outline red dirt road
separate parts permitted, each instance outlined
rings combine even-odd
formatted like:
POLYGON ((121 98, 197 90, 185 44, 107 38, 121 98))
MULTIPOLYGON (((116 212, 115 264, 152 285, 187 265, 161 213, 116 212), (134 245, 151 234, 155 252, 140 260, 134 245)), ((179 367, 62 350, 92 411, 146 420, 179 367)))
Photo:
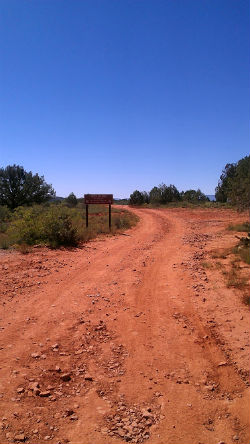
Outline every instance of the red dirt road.
MULTIPOLYGON (((216 259, 211 259, 211 252, 236 244, 235 233, 224 230, 229 223, 241 219, 236 213, 229 210, 153 210, 135 209, 141 220, 136 227, 121 235, 97 239, 74 251, 51 251, 40 247, 27 255, 2 252, 0 258, 0 288, 1 292, 0 333, 1 362, 0 367, 0 444, 8 442, 94 444, 121 444, 125 442, 147 442, 151 444, 228 444, 249 442, 249 391, 248 384, 249 332, 248 308, 242 303, 240 293, 227 287, 220 269, 203 266, 206 261, 215 265, 216 259)), ((241 263, 242 272, 247 273, 250 267, 241 263)))

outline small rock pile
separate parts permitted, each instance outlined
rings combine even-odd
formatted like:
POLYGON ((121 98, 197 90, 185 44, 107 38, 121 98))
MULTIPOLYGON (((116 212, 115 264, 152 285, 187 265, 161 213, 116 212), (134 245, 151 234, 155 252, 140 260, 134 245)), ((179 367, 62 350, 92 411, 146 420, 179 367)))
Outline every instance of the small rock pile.
POLYGON ((107 434, 111 436, 122 438, 125 442, 140 443, 146 440, 150 437, 150 427, 158 422, 158 417, 157 413, 152 411, 154 410, 150 407, 145 407, 141 408, 136 405, 131 408, 127 407, 124 402, 119 402, 115 414, 109 415, 106 417, 107 427, 102 428, 101 431, 103 434, 107 434))

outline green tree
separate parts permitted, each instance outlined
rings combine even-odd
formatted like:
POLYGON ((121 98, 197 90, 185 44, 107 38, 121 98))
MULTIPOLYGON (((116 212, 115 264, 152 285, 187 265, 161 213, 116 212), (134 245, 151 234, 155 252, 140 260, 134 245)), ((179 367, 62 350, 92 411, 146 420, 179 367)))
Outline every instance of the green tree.
POLYGON ((130 196, 130 197, 129 201, 130 205, 142 205, 144 202, 144 197, 143 193, 137 190, 135 190, 130 196))
POLYGON ((12 209, 22 205, 30 205, 37 202, 39 204, 47 201, 56 195, 51 185, 50 185, 45 182, 44 177, 37 174, 33 175, 32 172, 26 172, 22 166, 17 165, 9 166, 0 169, 0 205, 5 205, 9 208, 12 209))
POLYGON ((78 202, 76 197, 74 193, 72 191, 66 199, 66 203, 73 207, 75 207, 76 206, 78 202))
POLYGON ((162 184, 158 186, 161 192, 161 203, 164 204, 169 202, 173 202, 178 201, 181 199, 180 194, 176 187, 175 186, 171 184, 168 186, 164 185, 166 184, 162 184))
POLYGON ((228 163, 223 170, 219 180, 218 185, 215 189, 215 193, 216 201, 221 202, 227 202, 232 189, 232 180, 234 179, 236 172, 236 164, 234 163, 228 163))
POLYGON ((250 200, 250 156, 246 156, 237 162, 235 174, 231 180, 230 186, 231 188, 229 194, 229 200, 232 204, 237 206, 237 208, 241 210, 249 208, 250 200))
POLYGON ((150 203, 156 204, 160 204, 161 202, 161 190, 160 188, 155 186, 156 187, 153 187, 149 193, 149 197, 150 203))
POLYGON ((182 200, 194 203, 204 202, 209 201, 209 199, 204 193, 203 194, 199 188, 196 192, 196 190, 191 189, 181 193, 181 196, 182 200))

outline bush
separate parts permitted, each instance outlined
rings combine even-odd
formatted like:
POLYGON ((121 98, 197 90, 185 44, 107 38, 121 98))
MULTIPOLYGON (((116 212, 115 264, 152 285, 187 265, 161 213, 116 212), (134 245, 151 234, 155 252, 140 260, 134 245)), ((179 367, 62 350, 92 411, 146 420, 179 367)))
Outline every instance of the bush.
POLYGON ((72 217, 60 208, 52 208, 45 217, 43 229, 43 235, 44 239, 51 247, 55 248, 61 245, 66 246, 77 246, 79 240, 78 237, 77 229, 74 225, 72 217))
MULTIPOLYGON (((91 206, 89 213, 89 228, 87 229, 85 225, 85 209, 79 208, 70 208, 62 204, 58 205, 52 204, 50 206, 44 205, 38 205, 31 207, 19 207, 12 213, 8 222, 6 233, 0 232, 0 248, 8 248, 12 245, 16 245, 20 252, 29 251, 29 246, 36 244, 43 244, 55 248, 62 246, 77 246, 79 242, 85 242, 101 233, 109 233, 108 218, 107 208, 99 206, 91 206)), ((114 209, 112 219, 112 234, 119 229, 125 229, 130 227, 136 223, 138 219, 135 215, 127 211, 114 209)))

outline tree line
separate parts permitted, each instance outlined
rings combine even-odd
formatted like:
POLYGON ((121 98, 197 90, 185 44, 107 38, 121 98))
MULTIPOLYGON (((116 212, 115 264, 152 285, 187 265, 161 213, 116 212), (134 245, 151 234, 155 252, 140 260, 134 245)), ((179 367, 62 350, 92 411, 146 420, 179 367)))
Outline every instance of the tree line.
POLYGON ((191 189, 186 191, 179 192, 175 185, 170 184, 169 186, 163 183, 158 186, 153 187, 150 192, 143 191, 143 192, 136 190, 130 195, 129 201, 130 205, 136 205, 149 204, 149 203, 158 205, 165 204, 172 202, 188 201, 189 202, 197 203, 209 201, 209 199, 200 189, 196 190, 191 189))
MULTIPOLYGON (((44 203, 55 199, 55 192, 52 185, 46 183, 44 177, 25 171, 23 167, 18 165, 9 165, 5 168, 0 168, 0 205, 5 206, 12 210, 20 206, 27 206, 44 203)), ((222 203, 226 202, 240 209, 244 209, 249 208, 250 194, 250 156, 246 156, 235 163, 226 164, 219 179, 215 192, 216 201, 222 203)), ((158 186, 153 187, 150 192, 135 190, 130 196, 129 203, 132 205, 139 205, 152 203, 159 205, 174 202, 184 201, 194 203, 200 203, 209 201, 208 197, 199 189, 195 190, 191 189, 186 191, 179 192, 175 185, 167 185, 163 183, 158 186)), ((72 192, 66 199, 67 206, 76 206, 79 200, 72 192)))

